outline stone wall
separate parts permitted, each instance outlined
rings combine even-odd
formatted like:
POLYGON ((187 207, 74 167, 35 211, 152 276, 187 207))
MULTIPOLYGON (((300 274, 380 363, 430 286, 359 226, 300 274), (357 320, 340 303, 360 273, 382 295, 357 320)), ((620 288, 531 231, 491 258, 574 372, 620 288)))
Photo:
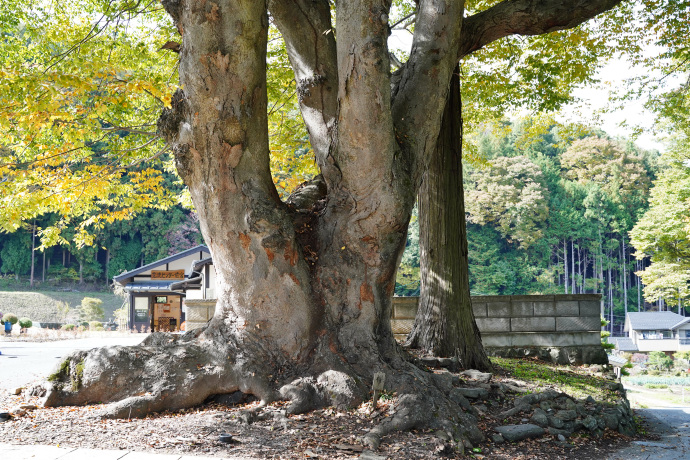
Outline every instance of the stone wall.
MULTIPOLYGON (((508 357, 520 357, 533 356, 558 363, 587 364, 608 364, 607 355, 601 345, 600 294, 581 294, 575 295, 482 296, 472 296, 472 304, 474 313, 484 346, 490 355, 508 357)), ((394 297, 391 326, 397 339, 404 339, 411 329, 417 310, 418 297, 394 297)), ((205 300, 186 299, 186 329, 191 330, 202 326, 213 316, 215 299, 205 300)))
MULTIPOLYGON (((564 363, 607 363, 606 354, 601 345, 600 294, 573 295, 484 296, 472 296, 472 305, 478 328, 481 332, 483 344, 489 353, 498 356, 537 356, 541 358, 564 363)), ((409 333, 416 312, 418 297, 394 297, 392 327, 395 334, 400 337, 409 333)))
POLYGON ((213 317, 215 309, 216 299, 185 299, 186 312, 185 315, 185 326, 186 331, 190 331, 202 327, 213 317))

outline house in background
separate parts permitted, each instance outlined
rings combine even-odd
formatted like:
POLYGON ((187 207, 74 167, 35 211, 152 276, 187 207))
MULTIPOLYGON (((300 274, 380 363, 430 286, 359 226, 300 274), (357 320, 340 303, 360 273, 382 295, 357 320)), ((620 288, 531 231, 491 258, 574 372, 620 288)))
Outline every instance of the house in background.
POLYGON ((214 280, 215 275, 210 264, 210 251, 204 244, 187 250, 119 275, 113 278, 115 283, 122 286, 129 295, 129 329, 159 331, 178 331, 185 318, 187 296, 194 299, 209 295, 213 296, 214 280))
POLYGON ((628 338, 617 338, 616 344, 619 351, 637 351, 641 352, 660 351, 669 353, 679 351, 690 350, 690 318, 668 311, 662 312, 629 312, 626 318, 624 330, 628 333, 628 338))

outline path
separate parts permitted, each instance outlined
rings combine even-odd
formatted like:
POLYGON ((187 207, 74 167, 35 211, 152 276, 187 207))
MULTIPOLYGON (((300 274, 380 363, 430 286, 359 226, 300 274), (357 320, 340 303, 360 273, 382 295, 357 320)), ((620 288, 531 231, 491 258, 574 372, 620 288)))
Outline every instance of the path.
POLYGON ((0 341, 0 348, 0 392, 26 385, 34 381, 44 379, 54 371, 60 361, 74 350, 84 350, 103 346, 122 345, 138 345, 148 334, 136 334, 126 337, 104 338, 89 338, 43 342, 0 341))
POLYGON ((651 432, 661 437, 658 441, 634 441, 627 447, 610 456, 607 460, 686 460, 690 458, 690 403, 683 405, 674 404, 664 400, 656 399, 653 391, 648 391, 635 386, 629 389, 628 396, 631 401, 637 401, 648 407, 641 409, 635 409, 635 414, 644 420, 646 428, 651 432))

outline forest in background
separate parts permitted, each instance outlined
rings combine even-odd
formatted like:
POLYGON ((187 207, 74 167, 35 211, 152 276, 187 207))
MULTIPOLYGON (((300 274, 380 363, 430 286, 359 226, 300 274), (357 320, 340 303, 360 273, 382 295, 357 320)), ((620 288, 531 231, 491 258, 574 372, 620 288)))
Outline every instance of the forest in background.
MULTIPOLYGON (((672 270, 665 279, 658 271, 669 271, 668 264, 650 265, 650 246, 643 245, 644 235, 658 242, 658 234, 681 240, 686 229, 684 194, 670 201, 674 189, 682 192, 682 180, 689 181, 681 156, 642 150, 631 141, 610 138, 604 132, 527 119, 491 123, 468 135, 477 152, 466 159, 464 174, 471 293, 477 295, 563 294, 602 293, 604 315, 615 335, 622 334, 626 311, 668 310, 687 315, 688 280, 672 270), (674 227, 667 217, 674 202, 680 214, 674 227), (649 200, 667 207, 649 211, 649 200), (631 234, 638 237, 634 246, 631 234)), ((93 236, 93 245, 62 244, 39 250, 40 238, 33 238, 31 226, 0 235, 0 273, 28 284, 33 267, 33 281, 47 287, 83 283, 107 286, 116 275, 202 243, 196 214, 179 203, 166 209, 150 209, 127 220, 102 223, 93 236)), ((419 295, 419 228, 415 213, 409 227, 407 248, 402 258, 396 288, 396 295, 419 295)), ((52 223, 50 214, 34 221, 38 229, 52 223)), ((181 187, 172 174, 165 185, 172 189, 181 187)), ((69 234, 78 228, 63 230, 65 241, 72 241, 69 234)))
MULTIPOLYGON (((502 122, 471 135, 478 148, 478 160, 466 162, 464 174, 471 293, 477 295, 564 294, 602 293, 604 313, 614 334, 621 334, 626 312, 670 308, 677 304, 677 300, 660 297, 645 300, 641 279, 637 274, 649 266, 649 258, 638 259, 629 233, 647 212, 650 189, 659 172, 660 153, 639 149, 630 141, 616 140, 597 130, 575 130, 556 124, 539 128, 532 119, 515 122, 502 122)), ((399 274, 398 295, 416 295, 419 291, 419 231, 417 221, 413 219, 399 274)))

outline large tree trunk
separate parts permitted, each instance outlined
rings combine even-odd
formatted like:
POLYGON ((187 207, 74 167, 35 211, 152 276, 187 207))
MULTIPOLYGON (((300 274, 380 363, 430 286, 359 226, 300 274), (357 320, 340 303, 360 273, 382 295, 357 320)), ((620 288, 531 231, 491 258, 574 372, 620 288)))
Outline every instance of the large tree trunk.
POLYGON ((410 363, 393 338, 389 322, 396 269, 405 244, 407 225, 421 179, 435 148, 451 73, 459 58, 493 40, 514 33, 539 33, 574 26, 619 0, 577 1, 573 11, 552 0, 535 9, 529 0, 503 2, 469 23, 470 33, 462 29, 464 13, 462 1, 425 0, 418 13, 412 52, 407 63, 392 83, 387 45, 389 1, 357 0, 337 2, 337 43, 332 32, 330 5, 327 0, 270 0, 268 6, 284 38, 297 81, 301 107, 322 176, 282 203, 274 187, 269 168, 266 80, 267 3, 256 0, 217 0, 213 2, 162 1, 182 35, 179 70, 181 86, 159 120, 159 131, 171 144, 179 174, 189 189, 215 266, 217 302, 214 317, 205 328, 179 336, 155 332, 141 346, 98 349, 71 355, 55 375, 45 405, 104 403, 103 415, 119 417, 140 416, 152 412, 201 404, 209 395, 240 391, 256 395, 264 402, 280 399, 290 400, 290 414, 325 405, 351 406, 366 398, 374 372, 384 372, 387 389, 398 392, 396 415, 365 435, 365 442, 374 448, 387 431, 422 426, 441 427, 472 443, 483 439, 474 419, 446 396, 444 383, 410 363))
POLYGON ((436 151, 430 162, 419 192, 420 254, 421 288, 417 313, 413 327, 408 337, 406 345, 436 356, 457 357, 463 367, 487 370, 492 367, 483 348, 471 305, 468 270, 468 256, 462 171, 462 119, 458 65, 451 80, 449 96, 446 102, 436 151))

